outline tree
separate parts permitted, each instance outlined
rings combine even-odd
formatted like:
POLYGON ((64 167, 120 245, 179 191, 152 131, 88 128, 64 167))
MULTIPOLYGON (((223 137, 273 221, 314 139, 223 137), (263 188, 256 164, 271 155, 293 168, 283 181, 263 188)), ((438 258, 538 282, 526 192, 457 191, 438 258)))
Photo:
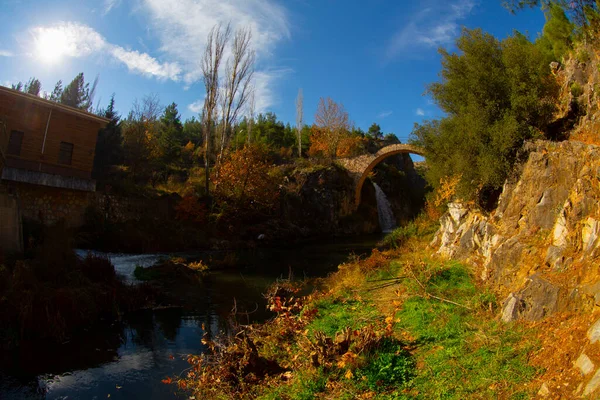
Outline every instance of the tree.
POLYGON ((37 96, 39 96, 41 91, 41 82, 37 79, 35 77, 31 77, 29 81, 25 84, 19 81, 15 86, 15 84, 11 85, 12 89, 20 91, 37 96))
POLYGON ((229 209, 233 213, 232 218, 238 221, 240 216, 244 216, 249 214, 271 212, 278 205, 279 192, 277 180, 270 174, 271 164, 268 159, 268 154, 264 146, 252 143, 230 154, 218 168, 214 175, 215 185, 215 193, 229 209))
POLYGON ((183 125, 183 141, 187 143, 191 141, 196 146, 201 145, 202 141, 202 121, 198 120, 193 116, 186 120, 183 125))
POLYGON ((85 83, 84 74, 80 73, 63 89, 60 95, 59 102, 65 105, 88 111, 91 109, 94 96, 98 81, 98 77, 96 77, 90 90, 89 83, 85 83))
POLYGON ((299 89, 298 94, 296 101, 296 133, 298 144, 298 157, 302 158, 302 129, 304 124, 303 119, 303 93, 302 89, 299 89))
POLYGON ((328 97, 325 99, 321 98, 315 116, 316 136, 319 140, 314 143, 321 151, 325 151, 326 155, 332 158, 336 156, 337 148, 340 141, 349 132, 350 126, 348 114, 345 110, 343 105, 335 102, 328 97))
POLYGON ((23 90, 23 84, 20 80, 17 84, 13 84, 11 85, 11 89, 16 90, 22 92, 23 90))
POLYGON ((122 125, 124 160, 134 178, 139 180, 143 180, 152 177, 154 183, 161 171, 158 167, 157 162, 160 156, 160 148, 158 144, 159 126, 159 117, 162 111, 158 97, 155 93, 144 97, 141 103, 136 99, 127 118, 122 125))
POLYGON ((209 197, 210 189, 210 170, 211 141, 216 119, 216 110, 219 100, 219 70, 224 55, 225 47, 231 33, 229 24, 224 30, 221 25, 216 25, 209 33, 203 56, 201 62, 205 92, 205 96, 203 110, 204 148, 205 168, 205 176, 206 184, 205 193, 209 197))
POLYGON ((24 92, 37 96, 39 96, 41 91, 41 82, 33 76, 27 83, 24 88, 24 92))
POLYGON ((181 153, 181 149, 187 142, 184 143, 183 132, 183 127, 177 107, 177 104, 173 102, 165 108, 160 120, 160 131, 158 141, 160 148, 162 161, 166 164, 172 163, 178 159, 181 153))
POLYGON ((247 143, 250 143, 252 135, 252 130, 254 122, 255 114, 255 93, 254 89, 252 89, 249 102, 249 115, 247 119, 247 130, 246 128, 247 136, 247 143))
POLYGON ((574 32, 575 27, 568 19, 563 8, 557 4, 551 3, 545 13, 546 15, 546 23, 544 26, 542 36, 537 40, 537 45, 549 55, 553 60, 561 60, 563 56, 568 50, 572 48, 574 32))
POLYGON ((373 123, 369 128, 367 134, 373 138, 374 139, 379 140, 383 138, 383 131, 382 133, 381 128, 377 123, 373 123))
POLYGON ((255 53, 250 46, 252 33, 250 29, 241 28, 235 32, 231 48, 231 58, 227 61, 222 100, 221 105, 222 117, 221 124, 222 128, 220 142, 219 156, 218 160, 222 159, 224 150, 231 138, 232 132, 232 126, 236 122, 240 112, 248 100, 249 96, 253 93, 251 84, 254 71, 255 53))
POLYGON ((444 118, 415 125, 412 141, 426 149, 428 167, 427 178, 433 186, 437 186, 442 178, 461 176, 460 194, 468 198, 494 193, 501 188, 514 162, 517 152, 524 140, 541 135, 546 130, 554 112, 558 90, 555 81, 551 79, 547 59, 537 46, 527 40, 525 36, 517 33, 501 42, 492 36, 481 31, 465 29, 456 43, 460 53, 451 53, 441 49, 442 61, 441 81, 428 85, 428 93, 446 114, 444 118))
POLYGON ((98 132, 98 135, 94 160, 93 173, 95 179, 102 179, 108 174, 108 170, 110 166, 121 163, 123 159, 123 140, 120 121, 120 116, 115 109, 115 95, 113 94, 106 109, 101 112, 100 115, 110 120, 108 124, 98 132))
POLYGON ((502 0, 503 6, 513 13, 526 8, 531 8, 541 6, 542 10, 549 11, 559 8, 565 13, 569 15, 569 19, 579 30, 584 36, 589 36, 597 26, 594 27, 594 22, 598 22, 599 1, 594 0, 502 0), (591 32, 589 28, 593 28, 591 32))
POLYGON ((59 80, 55 85, 53 91, 45 98, 51 101, 59 102, 63 92, 62 84, 62 80, 59 80))

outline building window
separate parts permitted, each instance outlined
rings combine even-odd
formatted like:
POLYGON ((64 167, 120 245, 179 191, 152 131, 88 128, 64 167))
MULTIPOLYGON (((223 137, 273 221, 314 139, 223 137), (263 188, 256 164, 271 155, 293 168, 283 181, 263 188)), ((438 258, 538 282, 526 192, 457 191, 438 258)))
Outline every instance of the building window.
POLYGON ((65 142, 61 142, 60 145, 59 155, 58 159, 58 163, 62 164, 71 165, 72 161, 72 157, 74 145, 70 143, 65 142))
POLYGON ((22 145, 24 133, 19 131, 12 131, 10 135, 9 141, 7 149, 7 154, 11 155, 20 156, 22 145))

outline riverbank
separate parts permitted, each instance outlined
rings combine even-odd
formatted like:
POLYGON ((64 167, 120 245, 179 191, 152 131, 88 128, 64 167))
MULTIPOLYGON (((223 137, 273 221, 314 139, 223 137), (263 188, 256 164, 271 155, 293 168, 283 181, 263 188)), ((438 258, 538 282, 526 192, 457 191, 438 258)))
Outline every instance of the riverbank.
POLYGON ((368 258, 358 259, 342 264, 336 272, 322 282, 323 289, 306 297, 297 297, 297 288, 284 281, 269 292, 269 308, 278 313, 275 319, 262 325, 238 325, 237 335, 221 340, 206 336, 204 342, 213 352, 189 358, 192 368, 186 375, 165 380, 193 393, 197 398, 330 399, 391 398, 530 398, 538 392, 544 365, 535 355, 540 345, 535 327, 522 323, 503 324, 497 318, 499 305, 494 293, 485 288, 466 265, 438 258, 426 247, 436 228, 429 222, 421 220, 390 237, 386 244, 387 250, 374 250, 368 258))

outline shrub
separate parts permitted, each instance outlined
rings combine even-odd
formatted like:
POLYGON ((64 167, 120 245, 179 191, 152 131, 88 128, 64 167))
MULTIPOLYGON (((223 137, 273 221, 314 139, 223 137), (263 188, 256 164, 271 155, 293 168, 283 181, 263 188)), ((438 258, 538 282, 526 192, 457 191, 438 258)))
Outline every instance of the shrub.
POLYGON ((375 352, 373 357, 367 366, 358 371, 357 377, 365 378, 367 386, 372 390, 379 391, 383 390, 388 387, 392 386, 397 390, 408 384, 415 375, 416 371, 416 362, 409 352, 403 349, 400 343, 389 340, 386 340, 380 348, 375 352))
POLYGON ((572 96, 576 98, 582 95, 583 93, 583 89, 577 82, 573 82, 571 86, 571 92, 572 96))

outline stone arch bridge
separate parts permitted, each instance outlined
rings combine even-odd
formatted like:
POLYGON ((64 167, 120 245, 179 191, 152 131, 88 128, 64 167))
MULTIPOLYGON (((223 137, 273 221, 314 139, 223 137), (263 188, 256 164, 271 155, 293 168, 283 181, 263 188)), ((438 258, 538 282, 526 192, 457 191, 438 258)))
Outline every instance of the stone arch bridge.
POLYGON ((342 159, 338 160, 339 164, 346 169, 353 179, 355 187, 355 207, 358 207, 361 201, 361 193, 364 182, 373 168, 386 158, 399 154, 403 154, 410 153, 425 156, 425 150, 420 147, 407 144, 394 144, 381 148, 376 154, 367 154, 352 158, 342 159))

